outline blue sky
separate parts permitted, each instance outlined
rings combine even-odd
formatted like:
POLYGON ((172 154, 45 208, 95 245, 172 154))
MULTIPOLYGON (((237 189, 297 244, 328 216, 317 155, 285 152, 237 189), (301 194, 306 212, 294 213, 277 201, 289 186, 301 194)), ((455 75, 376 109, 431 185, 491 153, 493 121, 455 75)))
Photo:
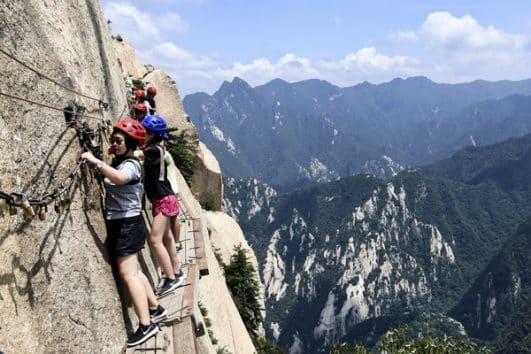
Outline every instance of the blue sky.
POLYGON ((380 83, 399 77, 423 75, 437 82, 467 82, 477 79, 494 80, 531 78, 531 1, 454 0, 450 1, 414 0, 341 0, 315 1, 311 0, 257 1, 225 0, 135 0, 123 1, 103 0, 102 5, 106 17, 112 21, 111 29, 114 34, 120 33, 134 46, 141 61, 163 69, 176 80, 182 95, 200 91, 212 94, 223 82, 237 76, 256 86, 278 77, 291 82, 314 78, 326 80, 341 87, 349 86, 365 81, 380 83))

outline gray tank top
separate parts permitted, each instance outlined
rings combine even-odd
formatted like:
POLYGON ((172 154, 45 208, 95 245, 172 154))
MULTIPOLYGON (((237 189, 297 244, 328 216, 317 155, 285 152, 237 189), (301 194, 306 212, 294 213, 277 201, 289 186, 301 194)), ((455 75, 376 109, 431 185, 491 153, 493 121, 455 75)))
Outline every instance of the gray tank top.
POLYGON ((143 189, 143 185, 141 180, 142 176, 142 168, 138 160, 134 159, 126 159, 116 167, 118 171, 125 172, 129 177, 130 183, 123 185, 117 185, 111 182, 108 178, 104 178, 104 185, 106 190, 105 201, 105 214, 107 220, 118 219, 140 215, 142 206, 143 189))

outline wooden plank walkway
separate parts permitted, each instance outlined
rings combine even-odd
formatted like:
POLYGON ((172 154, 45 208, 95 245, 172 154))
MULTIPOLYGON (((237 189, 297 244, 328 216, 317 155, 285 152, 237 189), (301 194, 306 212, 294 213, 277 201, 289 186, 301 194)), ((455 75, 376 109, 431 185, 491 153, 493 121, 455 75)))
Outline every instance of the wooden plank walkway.
MULTIPOLYGON (((198 305, 198 285, 201 269, 198 264, 198 259, 204 259, 205 262, 200 219, 191 219, 183 203, 181 203, 181 223, 180 238, 182 249, 178 254, 178 258, 183 263, 182 270, 186 276, 184 284, 169 294, 159 299, 161 305, 167 309, 168 315, 166 319, 158 325, 161 330, 157 335, 140 345, 126 349, 126 354, 137 353, 197 353, 195 337, 205 334, 198 305), (196 244, 199 237, 201 240, 200 245, 196 244)), ((151 206, 147 203, 144 213, 144 219, 149 232, 151 223, 151 206)))

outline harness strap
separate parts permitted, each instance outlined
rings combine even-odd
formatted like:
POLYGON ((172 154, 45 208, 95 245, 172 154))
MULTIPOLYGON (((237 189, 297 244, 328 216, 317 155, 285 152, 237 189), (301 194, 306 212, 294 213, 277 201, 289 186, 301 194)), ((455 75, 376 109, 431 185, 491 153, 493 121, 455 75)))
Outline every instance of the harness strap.
POLYGON ((159 180, 160 182, 164 182, 165 178, 165 151, 162 147, 158 146, 156 147, 158 148, 160 155, 160 160, 159 158, 160 163, 159 180))

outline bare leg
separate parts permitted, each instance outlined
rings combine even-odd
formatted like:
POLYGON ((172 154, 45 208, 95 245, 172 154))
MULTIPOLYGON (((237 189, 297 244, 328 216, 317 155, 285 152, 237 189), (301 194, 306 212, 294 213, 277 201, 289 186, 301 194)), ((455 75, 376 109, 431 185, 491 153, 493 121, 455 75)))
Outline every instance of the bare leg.
POLYGON ((144 287, 146 293, 148 304, 150 309, 154 310, 158 307, 159 303, 156 297, 149 281, 143 272, 139 271, 139 277, 144 287))
POLYGON ((168 233, 169 225, 169 218, 165 216, 161 213, 157 214, 153 219, 151 234, 149 240, 150 245, 161 268, 164 273, 165 277, 169 279, 175 279, 174 273, 173 271, 172 260, 163 242, 164 235, 168 233))
POLYGON ((136 253, 131 255, 116 258, 119 274, 129 293, 136 313, 139 319, 140 324, 145 325, 150 325, 150 318, 148 308, 148 299, 145 288, 139 275, 140 272, 136 253))
POLYGON ((173 269, 174 274, 179 274, 181 266, 179 259, 178 261, 177 250, 176 252, 174 237, 170 234, 169 230, 165 234, 163 238, 163 242, 166 249, 169 255, 173 269))
POLYGON ((179 242, 180 238, 180 222, 177 216, 175 216, 170 218, 170 225, 171 231, 173 235, 174 239, 175 242, 179 242))

